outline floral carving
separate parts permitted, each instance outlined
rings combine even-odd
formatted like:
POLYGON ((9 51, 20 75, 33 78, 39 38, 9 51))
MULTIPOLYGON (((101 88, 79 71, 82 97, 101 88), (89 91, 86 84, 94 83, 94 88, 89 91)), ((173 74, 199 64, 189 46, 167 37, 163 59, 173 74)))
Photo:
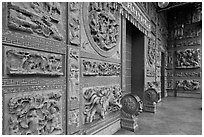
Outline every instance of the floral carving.
POLYGON ((61 93, 57 92, 59 93, 49 92, 51 93, 43 94, 39 94, 35 93, 28 95, 21 95, 11 98, 8 105, 9 109, 9 114, 11 115, 9 119, 9 134, 14 135, 36 135, 57 134, 61 134, 63 131, 62 126, 61 113, 61 109, 60 105, 61 101, 61 93))
POLYGON ((108 57, 112 55, 117 51, 119 43, 119 30, 120 32, 119 23, 119 14, 118 9, 115 2, 91 2, 84 5, 84 14, 88 15, 84 15, 85 25, 85 29, 89 39, 93 47, 99 54, 103 56, 108 57))
POLYGON ((104 116, 108 113, 108 109, 110 111, 115 111, 121 108, 122 107, 120 103, 121 97, 122 97, 121 90, 119 85, 113 85, 115 86, 111 86, 93 87, 87 88, 83 90, 83 96, 85 100, 85 109, 84 113, 85 117, 85 123, 89 123, 97 119, 97 115, 102 118, 106 117, 104 116))
POLYGON ((70 11, 69 16, 69 26, 70 30, 69 33, 70 43, 75 45, 79 45, 80 43, 80 36, 79 38, 80 32, 80 18, 79 20, 80 14, 80 3, 78 2, 71 2, 70 4, 69 2, 69 7, 70 11))
POLYGON ((121 67, 120 64, 117 64, 105 62, 94 61, 90 60, 85 60, 84 58, 83 63, 83 75, 86 76, 118 76, 120 75, 120 71, 121 67))
POLYGON ((8 74, 33 74, 52 75, 63 75, 62 68, 62 55, 44 53, 42 52, 24 50, 14 49, 10 49, 6 51, 6 61, 8 72, 8 74))
POLYGON ((8 7, 9 9, 8 27, 12 28, 13 29, 30 33, 35 33, 39 35, 41 35, 47 38, 52 38, 56 40, 61 41, 63 40, 63 36, 60 33, 57 26, 61 25, 61 8, 60 3, 52 2, 11 2, 8 7))
POLYGON ((179 80, 181 81, 177 81, 176 84, 176 89, 183 88, 183 90, 188 91, 196 90, 200 89, 200 82, 197 80, 179 80))
POLYGON ((200 54, 200 50, 198 49, 196 50, 192 49, 187 49, 183 51, 176 51, 176 68, 200 68, 200 61, 201 59, 200 54))

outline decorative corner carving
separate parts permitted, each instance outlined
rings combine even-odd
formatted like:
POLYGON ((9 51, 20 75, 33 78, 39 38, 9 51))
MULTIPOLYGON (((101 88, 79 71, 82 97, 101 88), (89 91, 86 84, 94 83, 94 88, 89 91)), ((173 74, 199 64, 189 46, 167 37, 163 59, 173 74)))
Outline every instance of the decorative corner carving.
POLYGON ((177 81, 176 82, 176 89, 179 90, 177 89, 181 88, 186 91, 191 91, 200 89, 200 81, 198 80, 179 80, 177 81))
POLYGON ((20 94, 14 97, 10 98, 8 105, 9 116, 8 125, 8 131, 10 135, 45 135, 49 134, 52 135, 57 134, 61 134, 63 133, 62 122, 62 111, 61 107, 62 103, 62 96, 60 92, 59 91, 57 92, 42 93, 24 94, 20 94))
POLYGON ((112 55, 118 50, 120 34, 119 15, 118 9, 119 10, 114 2, 92 2, 84 4, 84 18, 85 30, 87 34, 88 38, 91 43, 92 47, 102 56, 107 57, 113 56, 112 55))
POLYGON ((71 44, 79 46, 77 45, 80 45, 80 8, 81 10, 80 5, 80 3, 78 2, 70 2, 69 5, 69 29, 70 27, 69 35, 69 39, 71 44))
POLYGON ((121 90, 119 85, 114 85, 110 86, 106 86, 94 87, 84 88, 83 91, 83 95, 85 102, 85 109, 84 113, 85 119, 85 123, 90 123, 95 120, 98 119, 102 118, 103 119, 108 112, 108 111, 110 112, 119 110, 122 106, 121 106, 120 102, 122 95, 121 90))
POLYGON ((99 61, 95 61, 91 60, 83 59, 82 64, 83 62, 83 76, 118 76, 120 75, 121 65, 119 64, 112 63, 99 61))
POLYGON ((195 50, 193 49, 187 49, 183 51, 179 51, 181 50, 175 52, 176 54, 176 64, 175 62, 176 68, 200 68, 200 64, 201 66, 200 62, 201 60, 200 49, 195 50))
POLYGON ((61 41, 64 39, 58 28, 62 27, 61 26, 61 14, 62 12, 60 3, 54 2, 10 2, 8 5, 8 27, 17 30, 29 33, 31 33, 43 36, 47 38, 52 38, 56 40, 61 41))
POLYGON ((22 50, 15 48, 11 48, 13 49, 8 49, 5 51, 6 57, 6 64, 8 72, 8 74, 22 74, 20 75, 29 74, 50 75, 59 75, 57 76, 63 75, 62 66, 62 55, 56 54, 47 53, 28 50, 22 50))

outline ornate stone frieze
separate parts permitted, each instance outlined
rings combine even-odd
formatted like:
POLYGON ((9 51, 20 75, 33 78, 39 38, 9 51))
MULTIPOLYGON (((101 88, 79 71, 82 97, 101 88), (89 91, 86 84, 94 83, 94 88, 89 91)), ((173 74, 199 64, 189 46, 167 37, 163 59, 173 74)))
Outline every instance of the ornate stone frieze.
POLYGON ((84 118, 85 123, 89 123, 97 119, 104 118, 105 118, 105 114, 106 115, 110 112, 116 111, 120 109, 122 107, 120 103, 120 102, 122 95, 121 90, 119 85, 112 85, 108 86, 92 87, 84 88, 83 91, 83 97, 85 101, 85 105, 84 118))
POLYGON ((176 83, 176 88, 177 90, 181 88, 186 91, 189 91, 196 90, 200 89, 200 81, 198 80, 177 80, 176 83))
POLYGON ((119 16, 119 12, 115 2, 91 2, 89 3, 85 3, 84 5, 84 9, 83 13, 85 29, 89 40, 90 41, 92 46, 101 56, 108 57, 112 56, 118 49, 119 43, 120 34, 120 30, 119 23, 120 25, 119 16))
POLYGON ((190 40, 182 41, 175 43, 175 47, 179 47, 190 46, 200 46, 202 42, 201 39, 197 39, 193 40, 190 40))
POLYGON ((191 49, 187 49, 183 51, 179 51, 181 50, 175 52, 176 54, 176 64, 175 62, 176 68, 200 68, 200 64, 201 66, 200 62, 201 60, 200 49, 195 49, 197 50, 191 49))
POLYGON ((45 135, 50 134, 52 135, 57 134, 61 134, 63 133, 62 124, 62 95, 59 90, 54 92, 39 93, 25 94, 19 94, 11 98, 10 99, 8 105, 9 120, 8 121, 8 134, 13 135, 45 135))
POLYGON ((8 5, 8 27, 17 30, 29 33, 31 33, 43 36, 47 38, 52 38, 56 40, 61 41, 64 39, 61 33, 60 32, 59 28, 61 28, 61 18, 62 14, 61 7, 60 3, 54 2, 10 2, 8 5))
POLYGON ((83 76, 119 76, 120 74, 121 69, 121 65, 120 64, 105 62, 93 60, 85 59, 84 58, 82 62, 83 64, 83 76))
POLYGON ((78 105, 79 103, 79 85, 80 69, 79 55, 79 51, 78 49, 70 48, 69 51, 69 68, 68 66, 69 72, 69 97, 70 103, 69 103, 71 107, 70 110, 73 107, 78 105))
POLYGON ((80 8, 81 10, 80 3, 78 2, 70 2, 69 5, 69 30, 70 28, 69 35, 69 39, 71 44, 76 45, 80 45, 80 8))
POLYGON ((201 72, 176 72, 175 75, 177 77, 201 77, 201 72))
POLYGON ((149 37, 148 42, 148 52, 147 50, 148 54, 147 52, 148 58, 148 63, 150 67, 151 65, 151 67, 155 65, 156 57, 155 44, 155 42, 151 39, 149 37))
POLYGON ((59 75, 57 76, 63 75, 62 66, 62 55, 49 53, 41 52, 34 51, 21 49, 13 48, 9 48, 5 50, 6 58, 6 63, 7 73, 10 74, 22 74, 20 75, 29 74, 50 75, 59 75))

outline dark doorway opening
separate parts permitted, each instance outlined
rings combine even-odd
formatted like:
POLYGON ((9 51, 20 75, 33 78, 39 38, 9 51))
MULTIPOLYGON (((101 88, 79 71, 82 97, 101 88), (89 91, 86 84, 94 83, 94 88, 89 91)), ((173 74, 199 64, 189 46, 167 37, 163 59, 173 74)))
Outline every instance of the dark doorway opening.
POLYGON ((131 23, 128 21, 127 20, 126 27, 126 34, 127 45, 130 49, 130 53, 126 53, 129 54, 130 54, 130 56, 126 56, 126 60, 129 61, 130 65, 130 70, 126 70, 129 71, 130 71, 131 75, 129 78, 131 86, 131 93, 138 95, 140 98, 141 99, 143 100, 144 84, 144 76, 145 56, 145 48, 144 43, 145 45, 145 39, 144 34, 131 23))

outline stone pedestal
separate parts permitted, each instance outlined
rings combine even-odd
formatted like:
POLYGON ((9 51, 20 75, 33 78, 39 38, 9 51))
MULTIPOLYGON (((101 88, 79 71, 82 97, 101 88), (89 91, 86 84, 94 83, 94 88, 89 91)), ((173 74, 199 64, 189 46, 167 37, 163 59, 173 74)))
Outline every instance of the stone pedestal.
POLYGON ((136 116, 129 116, 126 112, 122 111, 121 124, 121 128, 123 128, 131 131, 134 132, 138 129, 138 117, 136 116))
POLYGON ((156 111, 156 103, 154 102, 144 102, 143 109, 144 112, 150 112, 155 113, 156 111))
POLYGON ((140 98, 136 95, 130 94, 128 94, 124 96, 121 101, 122 106, 121 115, 121 128, 123 128, 131 131, 134 132, 138 129, 138 117, 137 117, 141 111, 141 108, 142 106, 140 98))

